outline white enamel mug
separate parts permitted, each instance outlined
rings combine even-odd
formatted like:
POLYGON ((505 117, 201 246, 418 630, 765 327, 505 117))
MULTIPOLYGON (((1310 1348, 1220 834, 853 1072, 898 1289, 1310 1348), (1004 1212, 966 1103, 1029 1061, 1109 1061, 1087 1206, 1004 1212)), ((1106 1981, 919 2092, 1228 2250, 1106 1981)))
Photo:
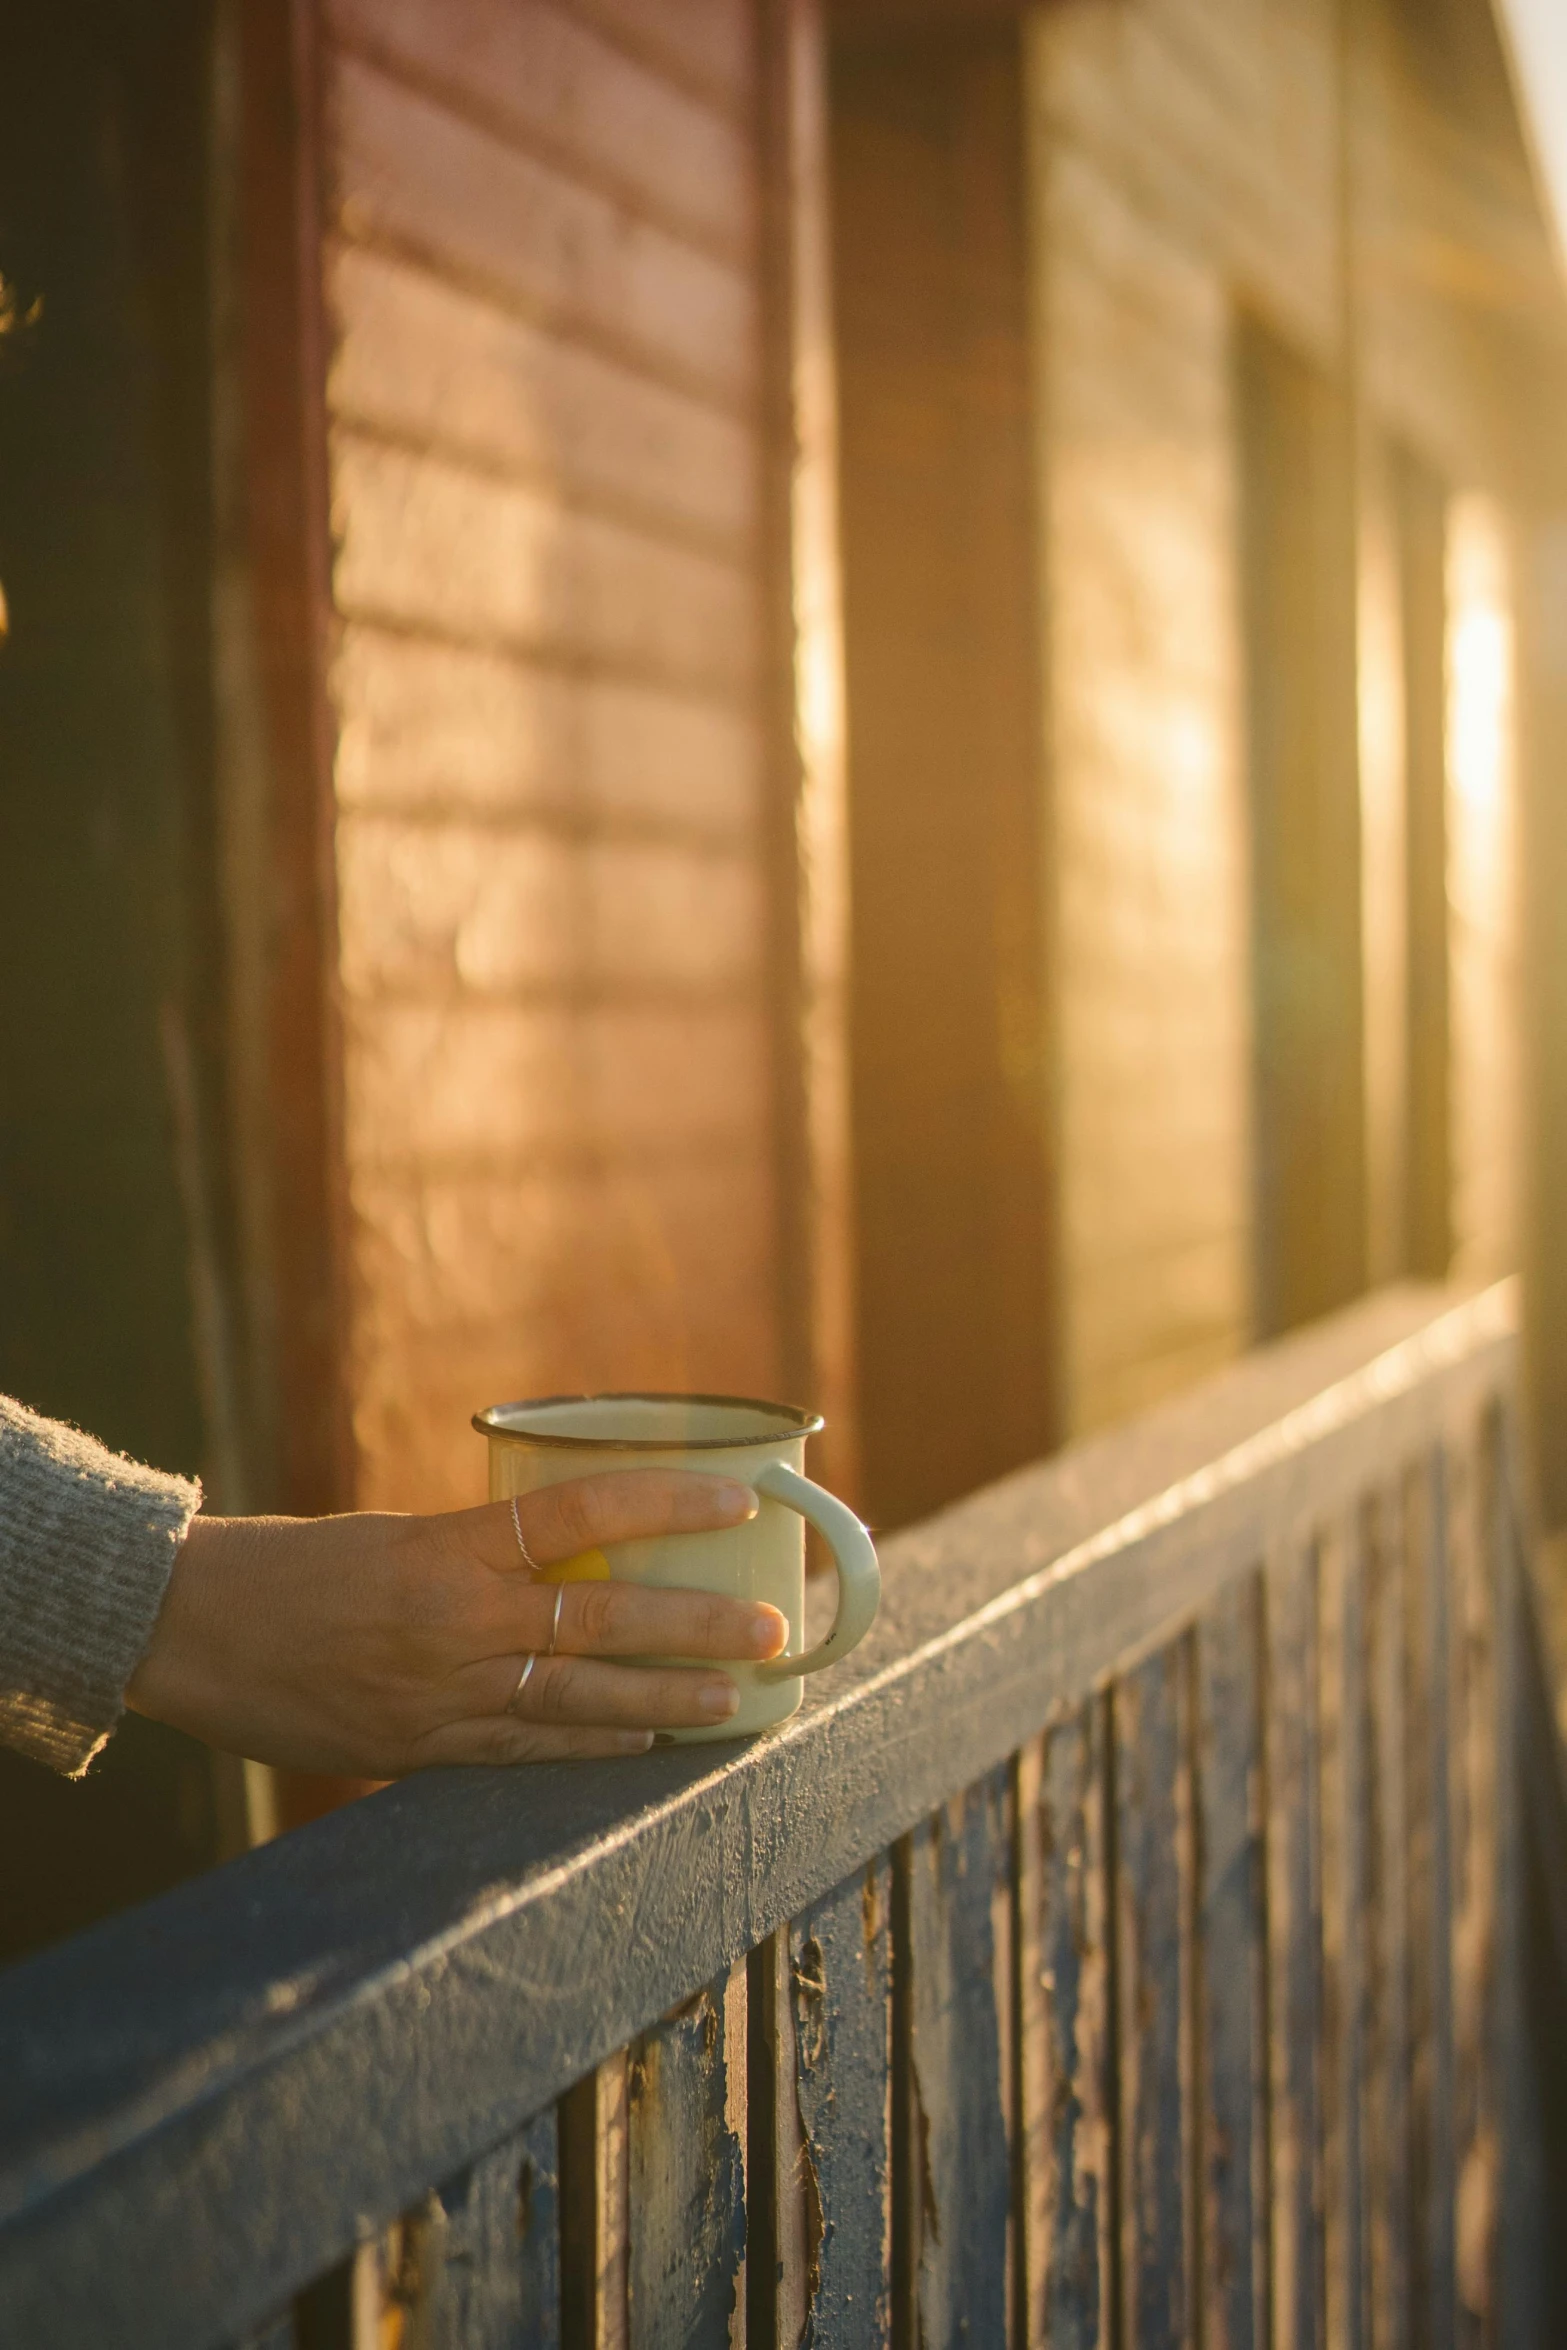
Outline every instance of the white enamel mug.
POLYGON ((490 1498, 500 1500, 587 1475, 652 1467, 693 1471, 737 1480, 754 1488, 761 1504, 754 1519, 732 1528, 624 1542, 546 1569, 549 1581, 614 1578, 662 1588, 694 1588, 775 1606, 790 1624, 787 1649, 773 1661, 726 1664, 740 1691, 739 1711, 722 1725, 673 1731, 680 1742, 703 1742, 765 1729, 790 1717, 803 1702, 803 1678, 844 1657, 869 1630, 879 1606, 880 1574, 870 1535, 846 1505, 802 1474, 806 1438, 822 1426, 822 1419, 790 1406, 744 1398, 648 1393, 549 1398, 494 1406, 474 1416, 474 1425, 488 1440, 490 1498), (807 1652, 804 1641, 804 1519, 817 1528, 833 1553, 840 1585, 836 1618, 828 1636, 807 1652))

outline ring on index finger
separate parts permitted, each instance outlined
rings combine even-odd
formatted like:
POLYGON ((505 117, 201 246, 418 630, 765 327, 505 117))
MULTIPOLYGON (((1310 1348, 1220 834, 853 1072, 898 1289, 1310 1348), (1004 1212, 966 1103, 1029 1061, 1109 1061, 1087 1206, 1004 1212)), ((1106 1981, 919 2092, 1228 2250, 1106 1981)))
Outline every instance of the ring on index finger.
POLYGON ((510 1498, 510 1512, 518 1547, 524 1562, 535 1576, 541 1575, 542 1570, 532 1556, 525 1541, 521 1524, 518 1503, 518 1496, 514 1493, 510 1498))

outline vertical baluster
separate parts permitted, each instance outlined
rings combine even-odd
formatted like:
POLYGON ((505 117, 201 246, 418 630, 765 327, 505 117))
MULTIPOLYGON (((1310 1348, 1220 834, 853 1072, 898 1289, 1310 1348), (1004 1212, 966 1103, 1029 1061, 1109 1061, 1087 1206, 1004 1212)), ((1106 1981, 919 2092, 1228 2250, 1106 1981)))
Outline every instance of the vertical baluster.
POLYGON ((891 2339, 892 1862, 885 1853, 803 1913, 752 1957, 753 2034, 749 2269, 751 2350, 793 2349, 802 2338, 882 2349, 891 2339), (758 2137, 765 2130, 771 2173, 758 2137))
POLYGON ((1400 1493, 1395 1487, 1378 1493, 1368 1505, 1364 1518, 1363 1577, 1364 1681, 1367 1711, 1363 1813, 1365 1888, 1363 1917, 1364 2071, 1363 2115, 1370 2340, 1374 2350, 1413 2350, 1409 2312, 1409 2170, 1406 1845, 1404 1686, 1405 1607, 1400 1493))
POLYGON ((1022 2167, 1024 2343, 1032 2350, 1107 2350, 1112 2326, 1113 2214, 1106 1838, 1108 1703, 1097 1697, 1076 1710, 1018 1757, 1020 2100, 1018 2126, 1022 2167))
POLYGON ((797 2088, 796 2032, 790 1981, 790 1928, 786 1925, 751 1951, 747 1960, 749 2045, 746 2221, 747 2339, 751 2350, 793 2349, 803 2333, 819 2280, 820 2250, 824 2224, 817 2171, 806 2144, 797 2088))
POLYGON ((1320 1649, 1319 1673, 1322 1971, 1322 2172, 1326 2333, 1328 2342, 1345 2350, 1366 2350, 1365 2216, 1361 2102, 1364 2026, 1361 1939, 1365 1894, 1362 1791, 1365 1775, 1365 1696, 1359 1518, 1349 1525, 1333 1524, 1323 1533, 1318 1552, 1320 1649))
POLYGON ((1191 1647, 1182 1638, 1118 1681, 1114 1691, 1116 1860, 1115 1993, 1119 2089, 1121 2300, 1126 2350, 1152 2350, 1196 2340, 1193 2049, 1194 1997, 1191 1647))
MULTIPOLYGON (((872 2350, 891 2341, 890 2278, 891 2241, 892 1865, 885 1853, 794 1921, 788 1931, 788 1982, 794 2090, 801 2137, 800 2183, 806 2259, 805 2310, 818 2343, 852 2342, 872 2350)), ((779 2340, 792 2347, 799 2333, 782 2332, 779 2340)))
POLYGON ((1207 2350, 1264 2350, 1267 2342, 1266 2012, 1260 1687, 1262 1619, 1260 1577, 1250 1576, 1230 1586, 1197 1625, 1197 1845, 1201 1998, 1200 2029, 1203 2340, 1207 2350))
POLYGON ((1449 1667, 1446 1481, 1442 1455, 1433 1451, 1414 1468, 1405 1481, 1405 1755, 1409 2146, 1410 2150, 1410 2333, 1416 2346, 1453 2350, 1455 2334, 1453 2209, 1454 2203, 1451 1969, 1451 1863, 1449 1802, 1449 1667))
POLYGON ((1308 1545, 1289 1541, 1269 1563, 1265 1580, 1268 1982, 1269 2093, 1270 2271, 1274 2350, 1317 2350, 1322 2328, 1322 2253, 1319 2190, 1320 2088, 1320 1906, 1317 1742, 1319 1649, 1315 1552, 1308 1545))
POLYGON ((1494 2340, 1496 2193, 1500 2157, 1494 2115, 1495 1865, 1496 1741, 1495 1737, 1493 1584, 1491 1575, 1489 1446, 1470 1433, 1468 1441, 1449 1449, 1450 1778, 1452 1827, 1452 1985, 1454 2053, 1455 2244, 1458 2342, 1466 2350, 1482 2350, 1494 2340))
POLYGON ((235 2350, 296 2350, 295 2316, 290 2310, 257 2328, 245 2336, 242 2342, 235 2345, 235 2350))
POLYGON ((627 2052, 619 2051, 573 2088, 559 2104, 562 2350, 627 2350, 628 2138, 627 2052))
POLYGON ((559 2169, 556 2114, 552 2108, 445 2186, 405 2223, 402 2290, 408 2305, 399 2350, 559 2350, 559 2169))
POLYGON ((628 2238, 626 2299, 629 2350, 744 2350, 746 2316, 745 2191, 747 2017, 746 1972, 742 1964, 637 2039, 628 2051, 628 2238))
POLYGON ((1011 2106, 1012 1912, 1013 1847, 1010 1773, 1003 1768, 970 1788, 913 1832, 901 1849, 895 1964, 904 1972, 899 1998, 900 2044, 898 2262, 894 2293, 908 2320, 900 2330, 930 2346, 1010 2341, 1013 2287, 1011 2106))

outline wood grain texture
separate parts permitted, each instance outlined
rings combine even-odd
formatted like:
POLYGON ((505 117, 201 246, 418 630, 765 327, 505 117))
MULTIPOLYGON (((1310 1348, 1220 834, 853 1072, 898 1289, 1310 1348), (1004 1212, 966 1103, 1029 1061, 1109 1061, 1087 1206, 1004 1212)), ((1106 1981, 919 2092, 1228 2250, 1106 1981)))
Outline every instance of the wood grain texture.
POLYGON ((906 1942, 898 1947, 897 1964, 907 1968, 906 2045, 894 2055, 908 2069, 898 2161, 907 2168, 902 2251, 907 2270, 896 2286, 924 2343, 1002 2342, 1009 2338, 1013 2292, 1013 2086, 1010 2067, 1011 2011, 1012 1820, 1010 1774, 1003 1769, 971 1787, 914 1830, 906 1843, 906 1942))
POLYGON ((563 333, 576 334, 622 354, 653 374, 724 406, 743 411, 756 393, 756 291, 748 274, 631 215, 610 196, 515 148, 360 62, 344 58, 336 66, 332 100, 336 140, 336 221, 348 238, 400 248, 563 333))
POLYGON ((598 2065, 561 2099, 558 2110, 560 2170, 561 2334, 563 2350, 628 2350, 629 2109, 627 2053, 623 2048, 598 2065))
POLYGON ((1020 2116, 1023 2253, 1023 2340, 1030 2350, 1109 2350, 1113 2314, 1114 2216, 1107 1824, 1109 1710, 1103 1697, 1077 1708, 1020 1755, 1018 1764, 1020 2116))
POLYGON ((1264 1819, 1262 1597, 1259 1575, 1234 1582, 1196 1626, 1197 1931, 1200 1944, 1201 2002, 1198 2020, 1198 2092, 1200 2100, 1202 2341, 1212 2350, 1267 2350, 1269 2338, 1269 2204, 1264 1819))
POLYGON ((1496 2263, 1500 2161, 1495 2108, 1496 1860, 1495 1578, 1492 1431, 1470 1422, 1448 1447, 1450 1602, 1450 1798, 1452 1822, 1452 1978, 1453 1982, 1456 2338, 1468 2350, 1481 2350, 1497 2340, 1496 2263))
POLYGON ((328 342, 315 242, 325 156, 318 102, 319 56, 308 9, 240 10, 239 309, 243 471, 239 510, 261 732, 260 767, 250 780, 248 893, 264 896, 269 918, 252 965, 237 967, 233 1015, 247 1046, 235 1052, 237 1092, 251 1091, 252 1141, 265 1134, 265 1153, 249 1156, 239 1184, 253 1258, 249 1271, 263 1378, 275 1390, 275 1457, 267 1503, 305 1514, 350 1506, 354 1467, 343 1369, 348 1319, 343 1152, 337 1117, 343 1073, 333 983, 336 913, 332 856, 332 714, 323 670, 330 629, 329 471, 321 396, 328 342))
POLYGON ((1406 1556, 1400 1487, 1389 1481, 1368 1497, 1362 1516, 1364 1681, 1367 1721, 1362 1805, 1365 1863, 1363 1952, 1364 2060, 1363 2122, 1366 2193, 1367 2337, 1374 2350, 1413 2350, 1410 2280, 1409 1973, 1405 1698, 1406 1556))
POLYGON ((779 2345, 825 2349, 841 2341, 878 2350, 891 2342, 892 1863, 884 1854, 791 1922, 788 1933, 788 1984, 796 2109, 802 2142, 798 2180, 803 2260, 802 2326, 778 2332, 779 2345))
POLYGON ((743 2350, 745 2335, 746 2172, 744 2087, 746 2062, 745 1973, 743 1968, 698 1995, 635 2041, 629 2053, 627 2341, 630 2350, 743 2350))
POLYGON ((560 2350, 560 2170, 557 2117, 553 2108, 432 2195, 416 2219, 411 2304, 404 2331, 405 2350, 560 2350))
POLYGON ((1127 2350, 1171 2350, 1192 2340, 1200 2283, 1194 2272, 1196 2131, 1193 1830, 1191 1653, 1187 1637, 1163 1648, 1115 1684, 1113 1695, 1115 1808, 1116 2002, 1121 2303, 1127 2350))
POLYGON ((1426 1445, 1406 1478, 1406 1772, 1410 2067, 1409 2092, 1411 2230, 1410 2299, 1413 2339, 1451 2350, 1455 2339, 1453 1991, 1450 1922, 1452 1911, 1450 1640, 1447 1479, 1441 1450, 1426 1445))
POLYGON ((1319 1641, 1316 1552, 1298 1530, 1279 1543, 1268 1563, 1265 1588, 1267 1643, 1266 1673, 1267 1873, 1272 2315, 1275 2350, 1316 2350, 1323 2337, 1323 2242, 1319 2160, 1322 2096, 1320 2073, 1321 1991, 1319 1967, 1321 1849, 1318 1719, 1319 1641))
POLYGON ((1363 2350, 1367 2340, 1366 2187, 1363 2134, 1365 1863, 1364 1834, 1365 1719, 1363 1565, 1358 1519, 1325 1521, 1318 1544, 1322 2004, 1321 2008, 1322 2180, 1326 2338, 1351 2350, 1363 2350))

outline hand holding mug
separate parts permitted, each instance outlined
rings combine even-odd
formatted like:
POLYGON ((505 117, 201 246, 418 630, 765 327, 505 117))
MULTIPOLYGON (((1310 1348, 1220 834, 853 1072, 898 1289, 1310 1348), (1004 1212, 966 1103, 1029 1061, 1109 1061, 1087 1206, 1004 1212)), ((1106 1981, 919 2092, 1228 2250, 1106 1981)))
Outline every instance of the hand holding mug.
POLYGON ((761 1505, 748 1482, 657 1465, 561 1479, 510 1501, 428 1518, 365 1512, 318 1520, 195 1518, 179 1553, 152 1639, 128 1691, 129 1705, 225 1749, 289 1769, 387 1779, 430 1764, 510 1763, 643 1752, 656 1732, 732 1733, 740 1695, 735 1673, 778 1656, 792 1637, 786 1614, 759 1599, 601 1579, 547 1581, 551 1569, 630 1543, 676 1541, 694 1557, 702 1539, 753 1521, 761 1505))

